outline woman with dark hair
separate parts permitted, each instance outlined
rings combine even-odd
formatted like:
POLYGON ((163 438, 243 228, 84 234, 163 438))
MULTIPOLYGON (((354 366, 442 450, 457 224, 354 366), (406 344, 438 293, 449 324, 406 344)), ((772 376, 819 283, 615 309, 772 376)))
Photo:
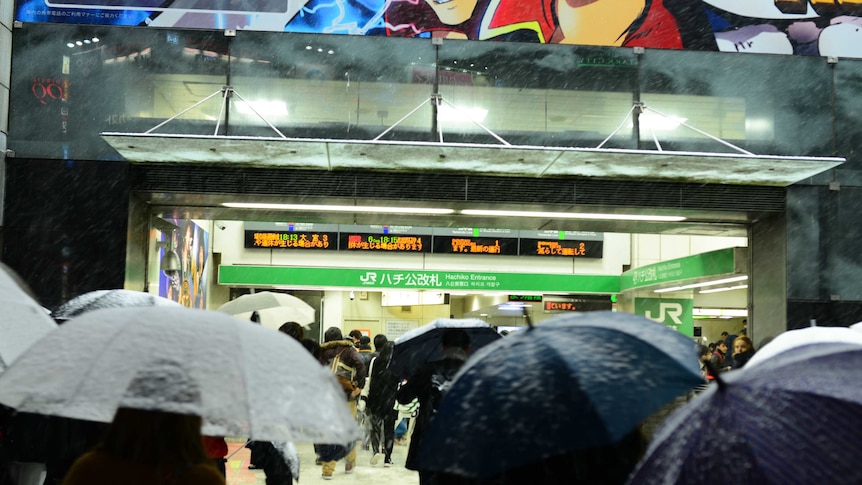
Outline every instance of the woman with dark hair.
POLYGON ((92 451, 85 454, 76 461, 63 481, 63 485, 110 485, 120 483, 128 485, 175 484, 190 485, 225 485, 225 480, 208 457, 205 451, 201 434, 201 418, 197 416, 154 411, 120 408, 101 443, 92 451))
POLYGON ((387 341, 380 351, 380 355, 372 359, 369 368, 369 377, 361 395, 361 401, 365 403, 365 410, 370 422, 370 446, 373 453, 371 460, 372 465, 376 465, 382 455, 384 458, 384 467, 392 466, 392 454, 394 443, 395 422, 398 412, 395 408, 395 396, 398 382, 396 377, 392 375, 388 368, 394 346, 393 342, 387 341))

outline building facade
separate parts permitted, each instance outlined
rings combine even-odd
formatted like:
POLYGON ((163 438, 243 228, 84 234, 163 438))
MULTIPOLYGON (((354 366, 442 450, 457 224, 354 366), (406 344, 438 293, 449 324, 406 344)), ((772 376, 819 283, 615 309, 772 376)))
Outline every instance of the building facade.
MULTIPOLYGON (((49 308, 87 290, 114 287, 145 289, 150 216, 173 211, 181 217, 214 219, 275 218, 266 212, 252 216, 223 205, 225 201, 259 199, 283 202, 410 204, 608 213, 681 214, 685 222, 596 220, 577 224, 549 218, 542 227, 616 232, 745 235, 749 240, 750 309, 759 337, 810 324, 845 325, 862 320, 862 265, 856 248, 862 199, 859 154, 861 63, 846 20, 817 28, 827 16, 802 1, 803 13, 783 12, 781 21, 741 22, 757 15, 704 9, 703 3, 664 1, 623 21, 615 38, 585 37, 561 20, 559 25, 534 14, 542 9, 506 9, 502 2, 477 5, 459 23, 431 11, 409 12, 403 2, 384 12, 372 5, 355 11, 353 24, 309 3, 257 13, 153 10, 144 6, 119 10, 3 3, 2 144, 4 149, 3 260, 22 274, 49 308), (677 20, 670 32, 653 26, 656 16, 677 20)), ((503 218, 453 216, 444 223, 527 229, 537 223, 503 218)), ((386 221, 416 225, 432 217, 409 214, 386 221)), ((372 215, 358 221, 328 215, 327 222, 379 223, 372 215)))

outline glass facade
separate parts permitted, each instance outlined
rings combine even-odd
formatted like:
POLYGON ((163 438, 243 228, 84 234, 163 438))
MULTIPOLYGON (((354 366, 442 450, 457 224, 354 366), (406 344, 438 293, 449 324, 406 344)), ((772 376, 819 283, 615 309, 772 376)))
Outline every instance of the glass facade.
POLYGON ((21 157, 64 159, 118 159, 117 154, 98 137, 102 131, 273 136, 337 139, 435 141, 525 145, 633 148, 722 152, 735 150, 715 137, 757 154, 812 155, 848 154, 850 138, 838 132, 858 130, 860 111, 853 108, 861 63, 843 60, 836 66, 816 57, 649 50, 638 56, 627 48, 450 41, 438 45, 427 39, 412 39, 239 31, 233 37, 217 31, 39 24, 26 24, 14 34, 9 143, 21 157), (635 104, 643 106, 635 137, 635 104))

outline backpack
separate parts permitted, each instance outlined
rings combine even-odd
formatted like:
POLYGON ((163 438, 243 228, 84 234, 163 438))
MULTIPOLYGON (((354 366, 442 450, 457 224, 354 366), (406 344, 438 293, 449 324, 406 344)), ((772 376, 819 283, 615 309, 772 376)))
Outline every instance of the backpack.
POLYGON ((329 366, 339 383, 343 388, 349 398, 358 387, 354 381, 355 379, 356 370, 352 367, 341 361, 341 354, 346 351, 348 347, 346 347, 338 352, 334 358, 330 361, 329 366))

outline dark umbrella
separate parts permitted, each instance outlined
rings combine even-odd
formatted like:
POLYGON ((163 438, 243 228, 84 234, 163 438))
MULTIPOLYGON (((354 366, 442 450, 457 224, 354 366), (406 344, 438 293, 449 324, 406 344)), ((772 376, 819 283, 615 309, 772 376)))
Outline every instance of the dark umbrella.
MULTIPOLYGON (((648 416, 675 397, 703 382, 692 340, 665 326, 632 314, 609 312, 591 312, 555 317, 486 347, 471 357, 457 375, 440 404, 424 439, 419 460, 421 469, 486 479, 563 454, 613 445, 622 441, 648 416)), ((635 465, 636 459, 630 460, 629 469, 635 465)))
POLYGON ((69 300, 54 311, 51 315, 57 322, 62 322, 94 310, 109 308, 144 307, 151 306, 181 306, 177 302, 152 294, 138 291, 121 289, 112 289, 110 290, 97 290, 85 293, 69 300))
POLYGON ((472 352, 500 338, 499 334, 484 321, 477 319, 437 319, 428 324, 407 332, 395 340, 393 352, 389 366, 390 371, 397 379, 407 379, 412 375, 425 363, 443 358, 442 345, 442 336, 445 330, 451 328, 460 328, 466 331, 470 338, 470 348, 472 352))
POLYGON ((842 343, 817 343, 774 356, 758 365, 723 374, 719 382, 671 416, 657 435, 645 457, 633 475, 631 484, 724 484, 730 483, 795 484, 862 484, 862 387, 859 382, 862 371, 862 349, 857 345, 842 343))

